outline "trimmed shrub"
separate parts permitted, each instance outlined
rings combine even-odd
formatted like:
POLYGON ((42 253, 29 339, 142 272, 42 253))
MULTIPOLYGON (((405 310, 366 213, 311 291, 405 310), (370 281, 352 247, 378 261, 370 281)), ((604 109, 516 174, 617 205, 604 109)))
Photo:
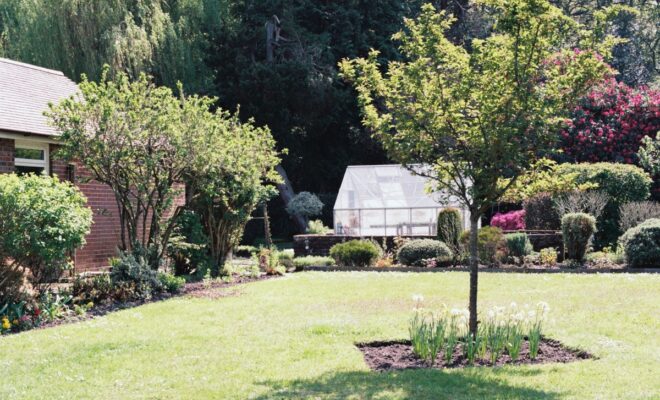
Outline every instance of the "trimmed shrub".
POLYGON ((652 181, 648 174, 638 167, 631 165, 600 162, 593 164, 561 164, 558 169, 558 173, 577 173, 577 182, 581 184, 586 183, 593 183, 598 185, 597 190, 603 191, 609 196, 609 200, 597 222, 598 230, 594 239, 594 244, 596 248, 614 245, 621 234, 619 227, 619 207, 623 204, 633 201, 643 201, 649 197, 652 181))
POLYGON ((564 247, 566 254, 566 258, 571 260, 582 261, 586 253, 589 242, 593 234, 596 230, 596 221, 594 217, 590 215, 582 213, 573 213, 565 215, 562 219, 562 231, 564 247))
POLYGON ((629 266, 634 268, 657 267, 660 265, 660 218, 654 218, 646 221, 626 231, 620 240, 623 247, 626 259, 629 266))
POLYGON ((334 245, 330 250, 330 256, 336 261, 338 265, 345 266, 349 266, 366 267, 372 265, 380 255, 380 250, 373 242, 364 240, 352 240, 334 245))
POLYGON ((318 256, 305 256, 303 257, 297 257, 293 259, 293 264, 297 270, 301 270, 306 267, 311 266, 330 266, 335 265, 335 261, 332 257, 318 256))
POLYGON ((439 211, 437 222, 437 239, 445 244, 455 253, 459 251, 460 247, 460 236, 463 230, 462 220, 460 210, 453 208, 447 208, 439 211))
POLYGON ((490 224, 503 230, 522 230, 526 229, 525 220, 525 210, 518 210, 505 213, 496 213, 492 218, 490 224))
POLYGON ((551 230, 556 231, 561 228, 561 219, 554 207, 554 200, 552 194, 548 193, 541 193, 524 201, 523 205, 525 212, 525 223, 526 229, 533 230, 551 230))
POLYGON ((28 276, 35 287, 42 292, 47 288, 49 283, 56 281, 70 267, 71 255, 74 250, 85 244, 85 236, 89 233, 92 222, 92 212, 86 205, 86 198, 78 189, 69 183, 60 181, 55 177, 30 175, 26 176, 18 176, 14 174, 0 174, 0 266, 8 271, 1 274, 14 275, 15 271, 30 270, 28 276))
POLYGON ((446 263, 452 260, 453 254, 449 247, 444 243, 440 241, 431 239, 418 239, 409 241, 402 246, 398 251, 397 258, 401 264, 412 266, 424 266, 424 260, 435 260, 441 264, 446 263))
MULTIPOLYGON (((478 230, 478 248, 479 258, 482 263, 489 264, 497 264, 503 256, 506 249, 503 232, 499 227, 487 226, 478 230)), ((470 231, 465 231, 461 237, 461 241, 465 248, 469 248, 470 231)))
POLYGON ((508 252, 510 256, 521 258, 528 255, 532 253, 533 249, 532 245, 526 233, 512 233, 504 236, 508 252))
POLYGON ((321 214, 324 205, 318 197, 312 193, 303 191, 294 196, 287 205, 286 210, 290 215, 299 215, 307 218, 321 214))

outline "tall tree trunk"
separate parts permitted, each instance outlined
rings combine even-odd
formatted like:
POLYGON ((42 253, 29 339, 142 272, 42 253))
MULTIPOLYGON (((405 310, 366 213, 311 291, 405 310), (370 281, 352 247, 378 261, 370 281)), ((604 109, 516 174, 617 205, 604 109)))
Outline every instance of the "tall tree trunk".
POLYGON ((470 220, 470 240, 469 244, 470 258, 470 282, 469 305, 469 330, 473 337, 475 337, 477 332, 477 304, 478 282, 478 266, 479 262, 478 247, 478 228, 479 216, 476 211, 471 211, 470 220))
MULTIPOLYGON (((281 165, 277 165, 275 169, 282 179, 282 183, 277 185, 280 196, 286 207, 291 200, 295 195, 295 192, 291 183, 284 169, 281 165)), ((307 225, 304 217, 297 215, 293 215, 292 217, 297 227, 299 232, 303 233, 306 231, 307 225)))

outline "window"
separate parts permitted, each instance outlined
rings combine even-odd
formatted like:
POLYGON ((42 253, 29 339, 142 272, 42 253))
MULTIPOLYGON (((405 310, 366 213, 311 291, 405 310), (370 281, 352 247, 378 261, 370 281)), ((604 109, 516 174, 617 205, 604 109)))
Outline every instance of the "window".
POLYGON ((49 154, 48 143, 44 143, 24 141, 17 140, 15 143, 15 167, 16 173, 20 175, 32 173, 37 174, 49 173, 48 167, 49 161, 49 154))

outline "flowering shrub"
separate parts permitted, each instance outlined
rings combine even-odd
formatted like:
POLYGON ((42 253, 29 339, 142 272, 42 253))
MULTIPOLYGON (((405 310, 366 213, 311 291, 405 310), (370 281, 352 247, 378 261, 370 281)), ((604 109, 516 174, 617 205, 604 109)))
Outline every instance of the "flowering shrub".
POLYGON ((609 79, 593 89, 573 112, 566 129, 561 132, 561 145, 567 160, 581 162, 594 162, 605 161, 635 164, 639 162, 637 154, 643 137, 655 135, 660 128, 660 91, 646 88, 632 88, 623 83, 618 83, 613 79, 609 79))
POLYGON ((518 210, 505 213, 497 213, 492 217, 491 221, 491 225, 502 229, 503 230, 524 230, 526 227, 525 220, 526 210, 518 210))
POLYGON ((508 307, 493 307, 483 316, 476 336, 470 335, 468 327, 469 312, 464 309, 448 309, 444 304, 440 312, 432 312, 423 308, 423 295, 413 295, 414 313, 409 324, 409 332, 413 353, 430 366, 434 364, 438 355, 442 354, 446 365, 451 363, 456 349, 460 347, 464 356, 471 365, 478 358, 489 361, 493 366, 506 351, 512 361, 517 361, 526 337, 528 342, 530 358, 535 359, 538 354, 543 324, 549 310, 547 303, 539 302, 534 309, 528 305, 520 307, 514 302, 508 307))

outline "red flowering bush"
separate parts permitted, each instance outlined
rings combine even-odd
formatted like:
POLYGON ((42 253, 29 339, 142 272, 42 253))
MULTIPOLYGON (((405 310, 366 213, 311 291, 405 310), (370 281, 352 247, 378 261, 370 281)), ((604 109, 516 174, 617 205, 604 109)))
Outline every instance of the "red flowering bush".
POLYGON ((571 119, 567 123, 568 127, 561 132, 561 143, 567 161, 578 162, 616 162, 632 164, 638 164, 637 153, 643 138, 647 136, 654 136, 660 128, 660 91, 642 87, 635 89, 613 79, 609 79, 595 88, 581 101, 579 106, 573 111, 571 119))
POLYGON ((518 210, 505 213, 497 213, 492 217, 490 225, 501 229, 506 231, 511 230, 524 230, 526 226, 525 225, 525 217, 526 213, 525 210, 518 210))

